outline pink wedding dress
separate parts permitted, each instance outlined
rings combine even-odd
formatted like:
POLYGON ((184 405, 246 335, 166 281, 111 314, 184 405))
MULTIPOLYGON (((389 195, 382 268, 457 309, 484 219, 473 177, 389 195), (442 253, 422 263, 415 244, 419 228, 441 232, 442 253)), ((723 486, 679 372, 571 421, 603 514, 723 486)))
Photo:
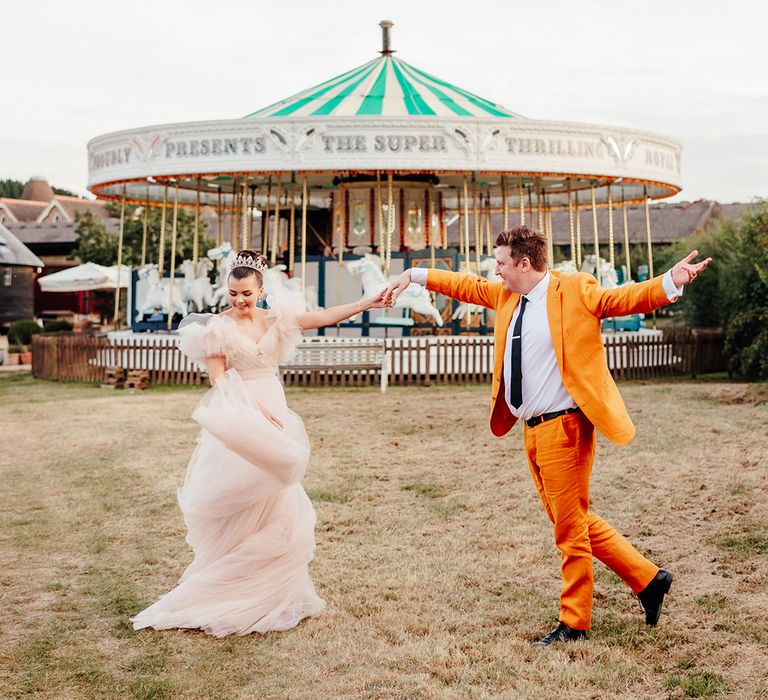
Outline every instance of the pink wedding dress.
POLYGON ((194 315, 180 327, 181 351, 204 366, 206 356, 220 355, 226 357, 227 369, 192 414, 202 428, 178 496, 194 558, 174 589, 131 619, 135 629, 195 628, 216 636, 285 630, 296 626, 303 618, 321 613, 326 604, 317 595, 307 569, 314 552, 315 511, 301 484, 309 460, 309 444, 302 420, 287 407, 284 391, 277 375, 277 363, 289 356, 302 336, 296 319, 304 309, 302 299, 287 296, 268 311, 271 324, 259 343, 243 334, 232 317, 217 315, 194 315), (282 431, 263 416, 261 405, 284 424, 282 431))

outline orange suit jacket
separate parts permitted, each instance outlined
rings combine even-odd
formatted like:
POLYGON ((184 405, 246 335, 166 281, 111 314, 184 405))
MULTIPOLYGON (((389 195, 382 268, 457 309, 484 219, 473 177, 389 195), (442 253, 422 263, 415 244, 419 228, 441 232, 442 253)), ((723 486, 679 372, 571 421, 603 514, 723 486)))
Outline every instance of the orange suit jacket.
MULTIPOLYGON (((551 271, 547 295, 547 314, 555 353, 565 388, 585 415, 606 438, 617 444, 627 444, 635 436, 635 429, 607 365, 600 330, 601 318, 649 312, 671 303, 663 289, 660 276, 648 281, 612 289, 603 289, 591 275, 585 273, 567 274, 551 271)), ((497 436, 505 435, 517 421, 507 407, 503 385, 503 362, 507 331, 521 295, 505 290, 502 282, 491 282, 479 276, 436 269, 429 269, 426 288, 458 300, 483 306, 496 311, 494 330, 495 347, 490 424, 492 433, 497 436)))

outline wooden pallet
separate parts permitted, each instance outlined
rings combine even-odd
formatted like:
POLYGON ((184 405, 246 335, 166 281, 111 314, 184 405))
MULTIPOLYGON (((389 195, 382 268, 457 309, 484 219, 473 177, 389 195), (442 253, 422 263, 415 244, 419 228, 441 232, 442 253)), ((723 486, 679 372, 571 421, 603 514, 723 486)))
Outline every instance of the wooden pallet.
POLYGON ((125 381, 125 369, 121 367, 109 366, 105 369, 105 376, 104 381, 101 385, 101 388, 110 389, 122 389, 125 381))
POLYGON ((143 390, 149 387, 150 383, 150 375, 149 370, 128 370, 127 376, 124 385, 125 389, 136 389, 143 390))

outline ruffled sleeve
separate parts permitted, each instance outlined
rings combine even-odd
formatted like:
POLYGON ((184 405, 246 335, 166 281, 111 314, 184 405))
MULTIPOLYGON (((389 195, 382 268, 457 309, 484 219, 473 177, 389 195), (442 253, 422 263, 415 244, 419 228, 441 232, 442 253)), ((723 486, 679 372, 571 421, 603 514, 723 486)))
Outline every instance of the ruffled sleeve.
POLYGON ((225 324, 221 322, 222 318, 214 314, 189 314, 179 323, 178 332, 180 337, 179 350, 207 371, 205 359, 212 356, 227 356, 227 341, 225 324))
POLYGON ((269 307, 267 316, 274 319, 274 328, 278 346, 277 350, 279 364, 286 361, 294 354, 296 347, 302 339, 302 330, 299 324, 300 316, 306 312, 306 306, 303 296, 299 293, 283 287, 280 291, 269 295, 267 300, 269 307))

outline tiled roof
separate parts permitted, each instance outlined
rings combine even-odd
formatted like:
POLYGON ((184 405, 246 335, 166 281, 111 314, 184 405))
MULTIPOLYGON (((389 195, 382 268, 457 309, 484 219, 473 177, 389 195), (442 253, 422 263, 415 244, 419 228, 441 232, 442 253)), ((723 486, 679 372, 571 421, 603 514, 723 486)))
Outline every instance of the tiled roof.
POLYGON ((6 227, 0 224, 0 264, 11 265, 18 265, 36 267, 43 267, 44 263, 35 255, 6 227))
MULTIPOLYGON (((106 202, 102 200, 91 200, 75 197, 56 195, 52 201, 58 202, 67 213, 74 219, 76 212, 83 213, 90 210, 96 215, 103 219, 111 218, 106 208, 106 202)), ((34 222, 50 204, 50 201, 38 201, 10 198, 0 198, 0 203, 4 204, 13 214, 19 222, 34 222)))
MULTIPOLYGON (((650 205, 650 224, 652 241, 656 243, 670 243, 701 231, 718 218, 738 218, 745 210, 754 205, 746 204, 721 205, 711 200, 698 200, 693 202, 656 203, 650 205)), ((630 243, 642 243, 646 241, 645 209, 643 205, 632 205, 627 208, 627 226, 630 243)), ((570 241, 570 229, 567 211, 557 211, 552 213, 553 242, 557 245, 568 245, 570 241)), ((579 213, 582 245, 589 245, 594 241, 592 210, 582 205, 579 213)), ((606 244, 609 238, 609 217, 607 208, 597 208, 598 239, 601 243, 606 244)), ((624 237, 623 214, 620 207, 614 207, 613 215, 614 241, 620 244, 624 237)), ((448 245, 458 245, 458 219, 448 227, 448 245)), ((503 229, 503 217, 501 213, 493 213, 491 227, 493 235, 503 229)), ((509 226, 519 223, 519 209, 509 211, 509 226)), ((470 210, 470 243, 474 246, 474 224, 470 210)), ((534 209, 533 228, 539 227, 537 213, 534 209)), ((526 209, 526 222, 531 223, 531 212, 526 209)))
MULTIPOLYGON (((56 222, 34 223, 24 222, 26 223, 5 224, 7 228, 26 244, 57 243, 75 243, 77 239, 76 228, 78 224, 67 222, 56 222)), ((102 223, 108 231, 117 235, 119 231, 119 219, 108 219, 102 223)))

